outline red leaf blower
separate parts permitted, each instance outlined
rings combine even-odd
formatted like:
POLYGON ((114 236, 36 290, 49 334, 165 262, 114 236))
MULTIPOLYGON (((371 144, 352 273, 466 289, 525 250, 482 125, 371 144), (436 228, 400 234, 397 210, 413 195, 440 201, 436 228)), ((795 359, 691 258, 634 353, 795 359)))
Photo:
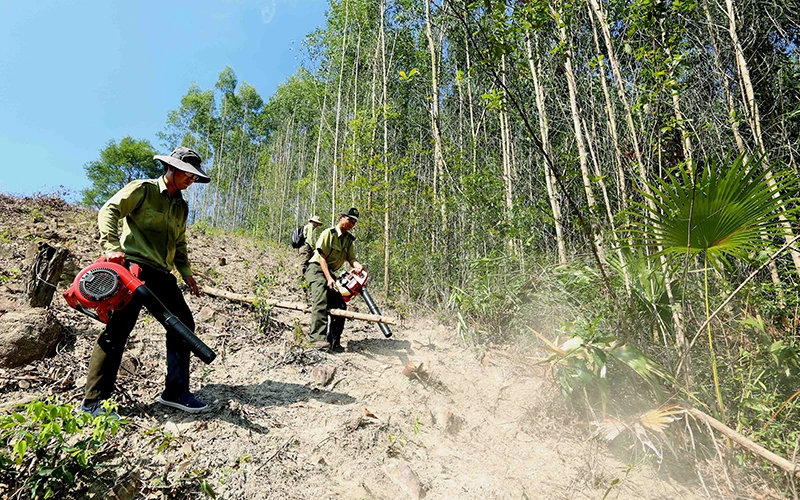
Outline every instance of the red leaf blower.
MULTIPOLYGON (((362 295, 371 313, 377 315, 381 315, 380 311, 373 300, 366 287, 366 283, 368 279, 368 273, 364 270, 358 275, 353 269, 342 273, 336 281, 336 287, 341 294, 345 302, 349 302, 350 299, 358 295, 362 295)), ((384 323, 378 323, 379 328, 385 337, 388 338, 393 336, 389 326, 384 323)))
POLYGON ((137 264, 131 264, 129 270, 119 261, 109 261, 106 257, 102 257, 78 273, 72 285, 63 294, 68 304, 75 309, 106 324, 113 313, 126 307, 135 296, 168 331, 176 333, 184 340, 191 351, 207 364, 215 359, 216 353, 212 350, 163 305, 161 301, 138 278, 142 270, 137 264))

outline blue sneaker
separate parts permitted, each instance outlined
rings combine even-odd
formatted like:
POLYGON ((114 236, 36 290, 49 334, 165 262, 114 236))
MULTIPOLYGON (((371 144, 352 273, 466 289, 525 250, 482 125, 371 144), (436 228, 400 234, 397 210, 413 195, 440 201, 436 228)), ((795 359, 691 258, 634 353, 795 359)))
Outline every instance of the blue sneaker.
POLYGON ((84 400, 80 408, 82 412, 83 411, 89 413, 93 417, 97 417, 107 413, 110 418, 120 419, 119 415, 114 411, 108 412, 103 406, 103 400, 96 400, 90 401, 84 400))
POLYGON ((175 408, 190 413, 198 413, 206 411, 209 407, 208 404, 196 398, 193 394, 186 390, 177 397, 172 396, 168 396, 164 393, 158 397, 157 402, 161 404, 175 408))

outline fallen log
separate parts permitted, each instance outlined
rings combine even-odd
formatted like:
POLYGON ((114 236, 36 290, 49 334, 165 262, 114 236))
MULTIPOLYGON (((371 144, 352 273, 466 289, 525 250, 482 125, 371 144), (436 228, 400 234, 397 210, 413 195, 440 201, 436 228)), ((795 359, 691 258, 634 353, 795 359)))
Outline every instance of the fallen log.
MULTIPOLYGON (((237 302, 251 305, 264 304, 275 307, 300 311, 305 313, 309 313, 313 310, 307 304, 254 297, 255 296, 247 296, 210 287, 204 286, 201 291, 209 295, 237 302)), ((357 312, 339 309, 329 309, 328 313, 333 316, 362 320, 370 322, 381 323, 392 325, 397 325, 397 319, 381 315, 359 313, 357 312)))
POLYGON ((780 456, 768 450, 762 446, 748 439, 716 419, 694 408, 686 408, 687 412, 697 419, 707 424, 749 451, 767 460, 790 474, 800 477, 800 465, 780 456))

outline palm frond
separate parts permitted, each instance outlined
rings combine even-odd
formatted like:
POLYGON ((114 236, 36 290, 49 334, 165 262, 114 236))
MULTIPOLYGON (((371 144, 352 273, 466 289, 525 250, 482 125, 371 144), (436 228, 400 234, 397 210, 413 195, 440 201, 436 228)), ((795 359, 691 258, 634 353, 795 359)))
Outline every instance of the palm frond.
POLYGON ((652 195, 643 195, 656 205, 654 210, 644 203, 637 203, 632 230, 638 245, 662 248, 662 255, 696 254, 704 251, 715 265, 722 263, 729 257, 741 258, 763 245, 762 236, 770 237, 780 232, 780 222, 776 214, 791 200, 784 194, 792 181, 786 175, 767 178, 769 170, 761 167, 761 159, 753 157, 746 161, 740 156, 727 167, 719 166, 716 160, 707 161, 705 168, 699 170, 694 185, 687 173, 682 171, 679 177, 670 174, 650 185, 652 195))
POLYGON ((639 416, 638 421, 645 428, 657 432, 663 432, 666 427, 671 423, 679 419, 686 411, 677 404, 674 404, 651 410, 639 416))

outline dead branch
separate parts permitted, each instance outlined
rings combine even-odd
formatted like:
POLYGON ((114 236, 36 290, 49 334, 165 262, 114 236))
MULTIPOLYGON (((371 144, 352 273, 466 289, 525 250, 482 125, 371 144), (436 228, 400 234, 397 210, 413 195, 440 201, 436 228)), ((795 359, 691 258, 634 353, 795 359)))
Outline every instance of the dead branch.
POLYGON ((714 418, 695 408, 686 408, 687 412, 700 421, 715 429, 741 446, 751 452, 767 460, 788 473, 800 477, 800 472, 797 465, 786 459, 770 451, 758 444, 743 436, 714 418))
MULTIPOLYGON (((202 289, 206 294, 240 303, 252 305, 259 304, 263 304, 275 307, 300 311, 306 313, 311 313, 311 307, 303 303, 299 303, 269 299, 265 299, 252 296, 247 296, 210 287, 203 287, 202 289)), ((329 309, 328 313, 332 316, 342 317, 350 319, 356 319, 371 322, 393 325, 397 324, 396 319, 387 316, 361 313, 339 309, 329 309)))

